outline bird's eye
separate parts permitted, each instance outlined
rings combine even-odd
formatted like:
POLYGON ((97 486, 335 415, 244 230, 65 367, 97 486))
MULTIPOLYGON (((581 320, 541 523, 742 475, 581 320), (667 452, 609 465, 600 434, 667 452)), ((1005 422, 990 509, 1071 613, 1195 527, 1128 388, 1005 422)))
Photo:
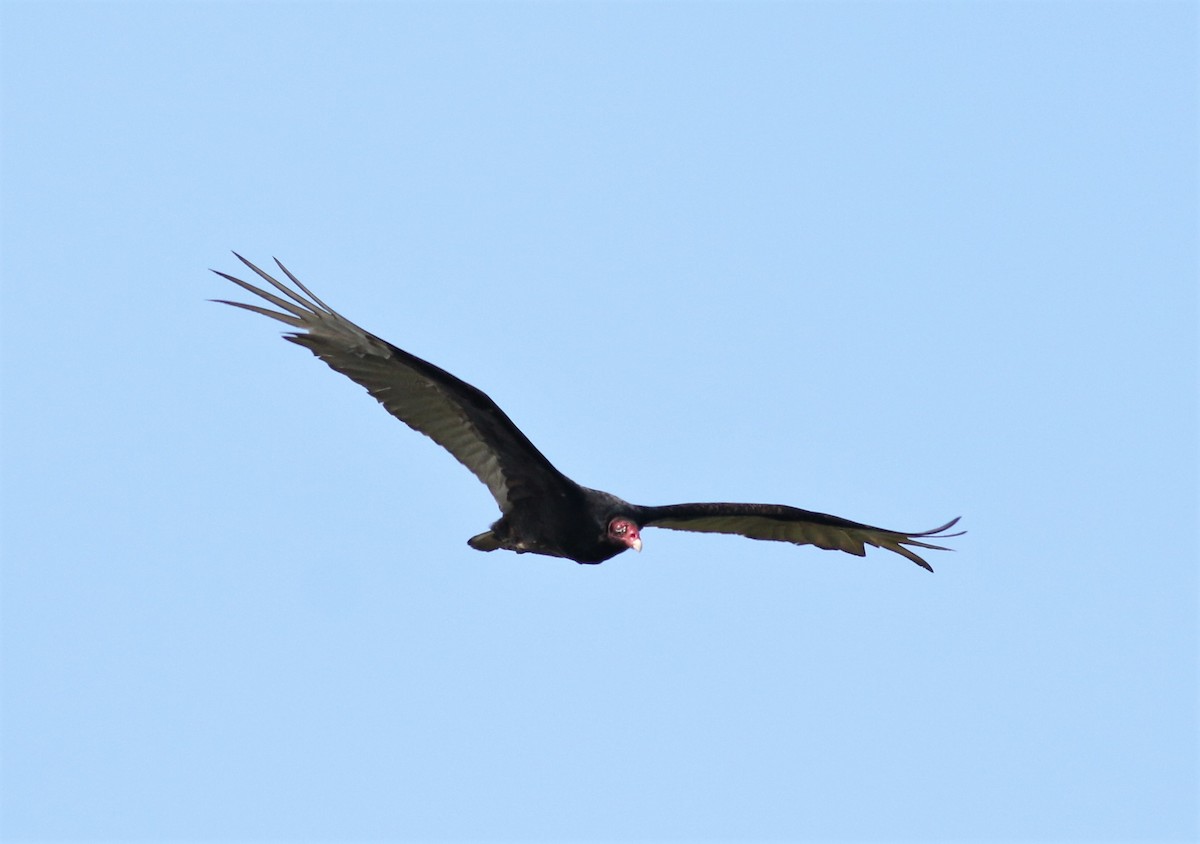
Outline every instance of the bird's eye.
POLYGON ((628 527, 624 524, 618 524, 613 527, 614 533, 618 535, 623 535, 627 533, 628 527))

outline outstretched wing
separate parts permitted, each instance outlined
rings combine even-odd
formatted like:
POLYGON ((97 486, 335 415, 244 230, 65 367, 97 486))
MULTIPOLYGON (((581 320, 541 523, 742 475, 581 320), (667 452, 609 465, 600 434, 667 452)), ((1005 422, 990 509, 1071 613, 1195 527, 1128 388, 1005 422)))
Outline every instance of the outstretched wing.
POLYGON ((713 503, 696 503, 642 508, 639 514, 642 525, 684 531, 736 534, 755 539, 790 542, 798 545, 809 544, 828 550, 838 550, 864 557, 866 545, 883 548, 901 555, 931 572, 933 568, 907 546, 936 550, 951 550, 922 540, 958 536, 962 533, 944 533, 958 522, 957 518, 936 529, 923 532, 904 532, 887 530, 824 514, 781 505, 713 503))
POLYGON ((515 501, 561 489, 573 483, 557 471, 499 407, 486 394, 449 373, 369 333, 325 305, 276 259, 276 264, 299 291, 293 290, 236 253, 238 259, 283 296, 281 297, 220 271, 214 272, 275 306, 278 310, 225 300, 215 300, 276 319, 296 329, 284 338, 310 350, 325 363, 367 389, 393 416, 437 442, 479 478, 489 489, 502 511, 507 513, 515 501))

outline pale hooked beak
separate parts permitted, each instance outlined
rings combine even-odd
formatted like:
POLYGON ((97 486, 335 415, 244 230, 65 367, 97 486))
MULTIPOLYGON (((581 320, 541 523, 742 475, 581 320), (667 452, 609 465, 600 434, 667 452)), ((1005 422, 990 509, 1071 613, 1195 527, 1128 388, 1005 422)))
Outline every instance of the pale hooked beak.
POLYGON ((630 547, 637 552, 641 552, 642 548, 642 540, 638 537, 632 540, 629 544, 629 548, 630 547))

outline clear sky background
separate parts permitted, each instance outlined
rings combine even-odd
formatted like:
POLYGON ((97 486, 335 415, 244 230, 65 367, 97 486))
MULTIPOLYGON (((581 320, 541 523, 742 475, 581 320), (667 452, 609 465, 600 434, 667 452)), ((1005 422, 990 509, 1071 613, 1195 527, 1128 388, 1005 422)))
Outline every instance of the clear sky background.
POLYGON ((3 579, 2 833, 8 841, 521 840, 1185 840, 1197 836, 1197 6, 1193 3, 308 3, 4 3, 3 33, 3 579), (931 553, 933 576, 888 552, 851 555, 733 538, 648 531, 645 550, 593 568, 542 557, 476 553, 464 543, 498 515, 486 489, 439 448, 386 415, 361 389, 279 338, 276 323, 204 301, 239 293, 206 269, 240 270, 229 249, 263 262, 276 255, 347 317, 485 389, 567 475, 642 504, 714 499, 780 502, 912 531, 964 516, 955 553, 931 553))

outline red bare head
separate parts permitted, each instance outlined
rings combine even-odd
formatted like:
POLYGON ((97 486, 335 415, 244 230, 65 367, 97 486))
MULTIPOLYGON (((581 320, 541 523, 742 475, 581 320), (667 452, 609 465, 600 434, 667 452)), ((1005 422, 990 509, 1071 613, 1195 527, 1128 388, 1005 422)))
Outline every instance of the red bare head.
POLYGON ((622 517, 616 517, 611 520, 608 527, 608 538, 640 552, 642 547, 638 525, 629 519, 622 517))

